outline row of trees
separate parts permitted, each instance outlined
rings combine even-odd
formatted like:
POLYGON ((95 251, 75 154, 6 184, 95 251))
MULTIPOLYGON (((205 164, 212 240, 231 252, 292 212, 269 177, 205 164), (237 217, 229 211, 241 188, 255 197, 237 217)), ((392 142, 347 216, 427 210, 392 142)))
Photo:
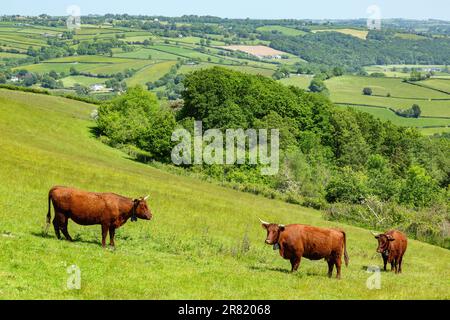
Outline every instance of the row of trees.
POLYGON ((404 39, 393 37, 377 37, 379 31, 370 31, 367 40, 363 40, 358 38, 336 32, 328 32, 312 33, 301 36, 282 36, 278 34, 271 38, 270 46, 276 49, 297 55, 311 63, 326 64, 330 66, 338 66, 343 67, 346 71, 357 72, 361 67, 371 65, 404 64, 425 64, 430 65, 435 64, 442 65, 446 65, 450 63, 450 39, 441 38, 437 39, 433 38, 421 40, 404 39))

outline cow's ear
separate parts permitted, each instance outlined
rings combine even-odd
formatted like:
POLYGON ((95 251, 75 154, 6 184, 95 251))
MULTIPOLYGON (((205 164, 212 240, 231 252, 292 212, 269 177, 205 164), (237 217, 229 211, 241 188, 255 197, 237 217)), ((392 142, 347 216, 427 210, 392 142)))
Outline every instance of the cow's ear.
POLYGON ((377 239, 381 238, 380 237, 380 235, 373 236, 377 239))
POLYGON ((388 240, 389 241, 393 241, 396 239, 389 235, 387 236, 388 240))
POLYGON ((269 225, 267 224, 263 224, 265 223, 261 224, 261 225, 263 229, 267 229, 269 225))
POLYGON ((285 226, 284 225, 280 225, 278 226, 280 231, 284 231, 285 230, 285 226))

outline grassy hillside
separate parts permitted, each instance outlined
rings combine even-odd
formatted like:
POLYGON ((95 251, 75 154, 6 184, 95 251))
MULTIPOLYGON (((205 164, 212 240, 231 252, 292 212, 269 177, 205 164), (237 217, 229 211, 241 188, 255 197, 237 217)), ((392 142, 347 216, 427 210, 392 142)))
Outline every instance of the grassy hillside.
POLYGON ((450 251, 411 240, 404 261, 404 274, 397 276, 390 273, 382 273, 382 290, 367 290, 367 265, 381 265, 381 258, 375 254, 376 242, 368 230, 324 221, 318 211, 231 190, 190 178, 173 175, 130 160, 126 154, 105 145, 92 137, 91 130, 94 124, 88 118, 94 106, 61 98, 10 91, 0 90, 0 129, 2 136, 0 143, 0 252, 0 296, 5 299, 31 298, 60 299, 114 298, 119 299, 319 299, 400 299, 449 298, 448 281, 450 274, 450 251), (49 187, 58 184, 69 185, 90 190, 115 192, 133 197, 149 193, 155 220, 127 224, 117 232, 115 252, 100 247, 100 226, 82 227, 70 222, 69 231, 76 242, 58 241, 52 231, 46 238, 41 233, 47 209, 47 194, 49 187), (257 217, 282 223, 303 223, 321 226, 341 226, 347 231, 350 266, 343 269, 343 279, 339 281, 326 278, 327 267, 324 261, 302 260, 299 273, 288 274, 290 263, 282 259, 268 246, 264 245, 265 232, 258 223, 257 217), (72 291, 66 289, 67 274, 65 269, 74 263, 81 268, 82 290, 72 291))

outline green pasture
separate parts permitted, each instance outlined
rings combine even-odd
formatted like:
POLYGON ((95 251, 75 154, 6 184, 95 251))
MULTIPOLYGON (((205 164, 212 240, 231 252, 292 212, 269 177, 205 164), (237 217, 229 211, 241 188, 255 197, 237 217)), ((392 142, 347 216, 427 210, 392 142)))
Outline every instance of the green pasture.
POLYGON ((431 100, 434 99, 448 99, 449 95, 434 90, 405 83, 399 79, 387 78, 379 78, 352 76, 342 76, 329 79, 325 83, 330 92, 330 99, 334 102, 361 104, 390 107, 394 109, 405 109, 409 108, 414 104, 418 104, 422 111, 422 116, 443 117, 450 117, 450 100, 431 100), (373 91, 373 95, 369 96, 363 95, 362 90, 366 87, 370 87, 373 91), (392 97, 386 97, 389 92, 392 97))
POLYGON ((450 98, 450 78, 449 80, 443 79, 429 79, 427 80, 418 82, 418 83, 428 87, 434 88, 435 89, 444 91, 449 93, 448 97, 450 98))
POLYGON ((37 64, 33 64, 14 68, 14 70, 23 69, 33 72, 40 73, 47 73, 53 70, 57 72, 64 72, 68 74, 73 66, 78 72, 88 72, 96 74, 102 73, 107 74, 111 74, 125 71, 127 69, 132 69, 139 70, 152 63, 147 60, 128 59, 107 57, 105 56, 69 56, 50 60, 37 64))
POLYGON ((153 60, 176 60, 181 57, 177 55, 157 50, 154 50, 150 48, 139 48, 138 46, 137 50, 129 52, 118 52, 114 54, 114 57, 128 58, 141 59, 147 59, 147 61, 150 55, 152 59, 153 60))
POLYGON ((170 68, 176 64, 176 61, 168 61, 146 66, 139 71, 130 78, 127 79, 126 82, 128 86, 133 86, 138 85, 145 86, 147 82, 153 82, 159 79, 169 72, 170 68))
POLYGON ((74 87, 75 84, 79 84, 84 86, 88 86, 96 84, 101 84, 108 80, 108 78, 100 78, 81 76, 71 76, 61 79, 65 88, 69 88, 74 87))
POLYGON ((308 89, 308 88, 313 77, 312 75, 294 75, 294 74, 290 76, 290 77, 279 80, 279 82, 283 83, 285 85, 298 87, 302 89, 308 89))
POLYGON ((0 52, 0 60, 13 59, 23 59, 28 57, 27 55, 23 54, 12 53, 6 52, 0 52))
MULTIPOLYGON (((450 119, 430 118, 407 118, 398 116, 393 112, 387 109, 370 107, 362 106, 345 106, 339 105, 339 107, 350 107, 355 109, 361 111, 369 113, 382 120, 386 120, 390 121, 394 124, 401 126, 419 127, 434 126, 439 126, 441 127, 450 126, 450 119)), ((442 128, 436 128, 436 131, 440 132, 443 131, 442 128)))
MULTIPOLYGON (((222 65, 222 67, 223 67, 238 71, 251 74, 257 74, 270 77, 273 75, 274 71, 269 69, 257 67, 258 66, 238 66, 222 65)), ((184 65, 179 69, 179 73, 186 74, 193 71, 201 69, 210 68, 214 66, 217 66, 217 64, 207 63, 198 63, 200 64, 188 65, 184 65)))
POLYGON ((277 25, 267 25, 265 26, 259 27, 255 30, 262 32, 271 32, 276 31, 288 36, 299 36, 307 34, 304 31, 293 28, 277 25))

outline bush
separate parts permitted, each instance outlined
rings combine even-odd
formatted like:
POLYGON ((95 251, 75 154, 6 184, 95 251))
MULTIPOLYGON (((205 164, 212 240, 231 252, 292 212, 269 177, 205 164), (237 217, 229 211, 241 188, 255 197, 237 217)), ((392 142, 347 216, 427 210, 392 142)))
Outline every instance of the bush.
POLYGON ((150 153, 155 159, 166 159, 170 157, 171 141, 171 136, 176 124, 174 116, 170 111, 161 110, 154 94, 149 92, 138 86, 127 90, 125 94, 117 97, 99 107, 98 117, 97 122, 99 131, 110 139, 112 145, 121 145, 132 144, 141 149, 150 153))
POLYGON ((404 110, 400 109, 395 111, 396 114, 403 117, 412 118, 419 118, 421 114, 421 110, 419 105, 415 104, 413 104, 411 108, 404 110))
POLYGON ((371 96, 373 92, 371 88, 369 87, 367 87, 363 89, 363 94, 366 95, 371 96))
POLYGON ((331 203, 339 202, 354 203, 358 203, 365 199, 368 195, 369 191, 366 184, 367 182, 367 176, 360 172, 355 172, 349 167, 345 167, 333 177, 331 179, 325 189, 326 193, 326 200, 331 203))
POLYGON ((308 88, 311 92, 319 93, 322 92, 327 92, 328 90, 324 82, 320 79, 314 78, 311 82, 308 88))
POLYGON ((400 203, 410 206, 420 207, 424 207, 437 203, 441 197, 439 188, 437 182, 432 177, 428 175, 424 168, 413 164, 409 169, 405 180, 400 191, 400 203))

